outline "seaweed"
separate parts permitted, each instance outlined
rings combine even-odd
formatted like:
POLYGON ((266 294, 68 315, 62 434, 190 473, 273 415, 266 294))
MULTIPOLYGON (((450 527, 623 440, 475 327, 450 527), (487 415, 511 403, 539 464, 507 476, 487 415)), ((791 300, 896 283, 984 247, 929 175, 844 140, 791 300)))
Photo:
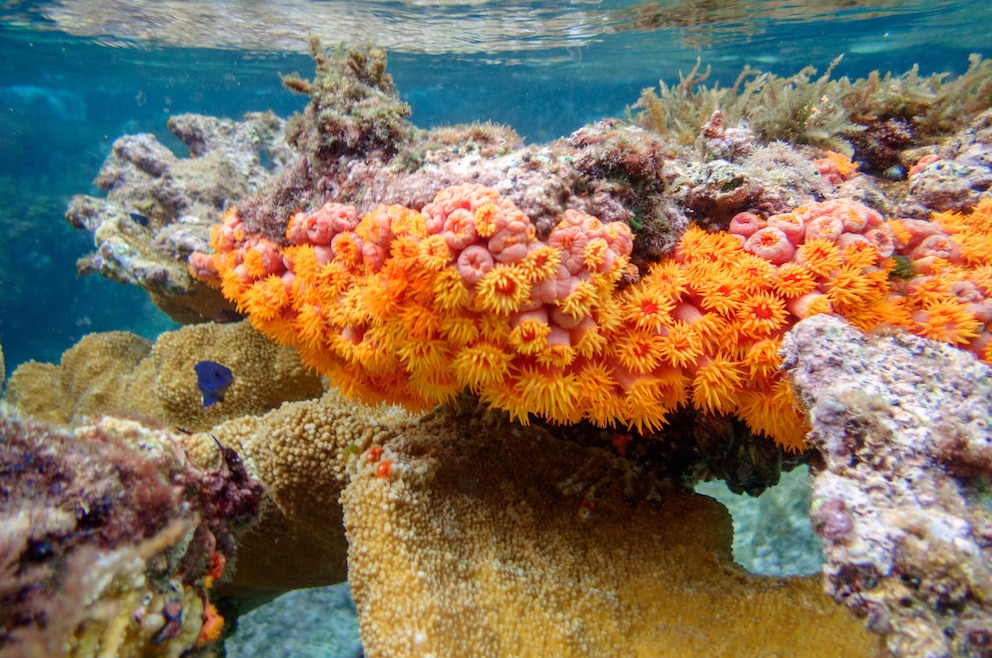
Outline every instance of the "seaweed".
POLYGON ((384 50, 378 47, 346 48, 342 45, 329 52, 324 49, 317 37, 311 36, 309 40, 310 53, 315 63, 314 80, 305 80, 295 73, 281 76, 283 84, 289 90, 308 95, 312 101, 302 116, 298 115, 288 121, 286 131, 287 141, 309 155, 312 163, 319 172, 337 162, 344 156, 363 157, 379 152, 388 157, 395 153, 399 145, 411 139, 414 129, 405 119, 412 113, 409 105, 401 101, 395 91, 392 78, 386 71, 387 58, 384 50))
POLYGON ((689 145, 693 143, 701 126, 709 119, 713 112, 722 106, 726 97, 736 97, 739 85, 752 72, 746 67, 732 88, 721 88, 717 82, 712 88, 701 84, 710 77, 711 69, 709 65, 704 73, 700 73, 701 60, 697 58, 696 64, 687 76, 679 72, 679 84, 670 87, 663 80, 659 81, 659 94, 652 88, 644 89, 638 101, 627 110, 628 119, 644 128, 672 136, 678 144, 689 145), (631 109, 642 110, 637 114, 632 116, 631 109))
POLYGON ((823 74, 815 78, 816 68, 808 66, 789 78, 766 75, 760 77, 761 84, 745 90, 751 94, 741 96, 738 111, 742 119, 748 120, 758 136, 764 141, 781 140, 796 144, 807 144, 841 152, 851 157, 853 148, 847 139, 865 128, 852 122, 834 91, 837 82, 829 77, 843 56, 838 56, 829 65, 823 74))
MULTIPOLYGON (((816 69, 809 65, 790 77, 782 77, 745 66, 732 87, 706 86, 709 70, 700 75, 700 60, 686 77, 679 73, 680 83, 670 87, 661 80, 658 93, 653 88, 645 89, 636 103, 628 109, 628 120, 662 134, 681 144, 691 144, 712 112, 719 109, 729 124, 746 121, 762 141, 780 140, 826 148, 857 157, 870 145, 875 151, 865 154, 866 159, 880 158, 879 167, 892 155, 887 150, 874 148, 874 139, 859 139, 861 134, 879 124, 885 124, 877 133, 905 133, 915 145, 934 143, 943 134, 961 128, 992 103, 992 63, 973 53, 969 58, 969 69, 954 79, 944 72, 922 77, 916 65, 901 75, 875 72, 853 81, 846 77, 832 78, 832 73, 841 60, 841 55, 830 63, 822 75, 816 76, 816 69)), ((908 145, 900 134, 893 147, 908 145)))

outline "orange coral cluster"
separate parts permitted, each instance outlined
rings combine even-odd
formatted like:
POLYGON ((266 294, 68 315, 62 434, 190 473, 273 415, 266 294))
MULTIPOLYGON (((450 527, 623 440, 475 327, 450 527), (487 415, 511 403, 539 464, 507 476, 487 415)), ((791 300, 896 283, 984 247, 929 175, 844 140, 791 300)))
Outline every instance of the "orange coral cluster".
POLYGON ((847 156, 830 150, 826 150, 822 158, 814 159, 813 163, 823 179, 832 185, 837 185, 858 175, 858 164, 850 160, 847 156))
POLYGON ((931 222, 916 220, 902 220, 891 223, 896 232, 901 254, 905 254, 911 265, 911 277, 899 283, 895 288, 905 296, 912 318, 908 328, 916 334, 955 345, 969 350, 985 363, 992 363, 992 198, 987 197, 968 215, 952 212, 935 213, 931 222))
MULTIPOLYGON (((826 202, 770 218, 742 217, 729 232, 709 233, 693 227, 682 238, 673 257, 653 265, 641 279, 628 261, 632 243, 629 227, 570 210, 543 241, 521 210, 486 187, 468 184, 446 189, 419 212, 400 206, 381 206, 359 219, 353 208, 336 204, 291 217, 285 248, 245 232, 234 210, 211 236, 216 255, 194 254, 190 267, 199 277, 216 282, 262 332, 298 348, 305 363, 332 378, 346 394, 372 402, 387 400, 425 409, 468 387, 487 403, 526 423, 530 412, 563 424, 585 419, 602 426, 617 422, 646 431, 662 426, 669 411, 687 403, 704 412, 734 414, 791 450, 802 447, 806 428, 787 382, 778 374, 780 337, 799 319, 818 312, 839 312, 864 330, 885 322, 931 333, 936 326, 965 346, 989 326, 978 327, 974 307, 990 297, 988 248, 962 249, 960 261, 932 256, 934 249, 911 223, 885 222, 874 212, 854 202, 826 202), (918 276, 899 289, 890 282, 894 249, 901 244, 935 273, 918 276), (971 282, 983 299, 964 301, 962 282, 971 282)), ((937 228, 948 242, 973 234, 972 224, 950 215, 937 228)))

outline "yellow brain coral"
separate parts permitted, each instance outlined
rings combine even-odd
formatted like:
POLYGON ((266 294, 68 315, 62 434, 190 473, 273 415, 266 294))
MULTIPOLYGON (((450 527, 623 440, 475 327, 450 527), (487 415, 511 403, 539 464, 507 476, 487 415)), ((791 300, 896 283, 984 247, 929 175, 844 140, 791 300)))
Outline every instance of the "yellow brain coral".
POLYGON ((298 349, 305 364, 331 377, 347 395, 369 402, 390 401, 420 410, 449 400, 465 387, 525 424, 531 412, 562 424, 587 419, 599 425, 617 422, 648 432, 661 426, 670 411, 685 403, 705 412, 732 413, 789 449, 802 448, 806 426, 790 390, 778 374, 780 337, 799 319, 821 312, 838 312, 863 331, 885 323, 965 346, 987 359, 992 275, 988 221, 972 224, 953 215, 934 223, 888 222, 857 202, 838 200, 802 207, 785 216, 769 218, 756 242, 743 235, 689 228, 671 258, 655 264, 641 278, 628 260, 633 243, 630 228, 568 209, 546 239, 538 238, 530 221, 516 206, 482 185, 466 184, 444 190, 421 210, 385 205, 358 219, 353 208, 334 203, 290 218, 284 247, 246 233, 234 209, 213 233, 214 255, 194 254, 190 262, 193 273, 220 286, 261 331, 298 349), (890 281, 895 247, 909 256, 920 275, 905 283, 890 281), (954 244, 963 237, 987 246, 963 250, 954 244))

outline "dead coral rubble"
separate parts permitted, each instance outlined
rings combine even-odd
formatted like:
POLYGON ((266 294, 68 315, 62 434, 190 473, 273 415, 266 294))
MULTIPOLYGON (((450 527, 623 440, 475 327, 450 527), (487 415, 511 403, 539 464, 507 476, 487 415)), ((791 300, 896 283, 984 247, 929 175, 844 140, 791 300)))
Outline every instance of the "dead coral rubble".
POLYGON ((283 121, 270 112, 247 114, 242 122, 195 115, 181 115, 169 119, 169 129, 190 148, 190 158, 179 158, 150 134, 127 135, 116 140, 95 184, 108 195, 103 199, 79 194, 72 199, 65 217, 72 226, 93 232, 96 251, 80 260, 77 266, 81 273, 97 272, 116 281, 138 285, 148 292, 155 303, 175 320, 184 323, 213 319, 220 309, 231 309, 217 293, 190 278, 183 264, 190 252, 207 247, 210 226, 218 221, 223 210, 231 201, 257 192, 265 180, 288 162, 291 151, 282 138, 283 121))
POLYGON ((988 488, 992 480, 992 371, 969 354, 943 344, 903 334, 865 336, 832 316, 817 316, 799 323, 786 339, 783 349, 790 378, 809 407, 813 428, 810 438, 823 456, 823 466, 815 478, 812 506, 813 523, 824 540, 826 590, 866 619, 869 627, 885 636, 888 649, 900 656, 988 656, 992 611, 992 521, 988 511, 988 488))
POLYGON ((215 469, 200 469, 186 457, 177 435, 145 428, 136 422, 108 418, 69 430, 20 416, 8 406, 0 406, 0 654, 36 656, 177 656, 189 647, 217 639, 217 626, 204 630, 204 623, 215 615, 208 592, 224 565, 233 561, 239 538, 257 514, 262 485, 248 476, 235 452, 226 449, 215 469))

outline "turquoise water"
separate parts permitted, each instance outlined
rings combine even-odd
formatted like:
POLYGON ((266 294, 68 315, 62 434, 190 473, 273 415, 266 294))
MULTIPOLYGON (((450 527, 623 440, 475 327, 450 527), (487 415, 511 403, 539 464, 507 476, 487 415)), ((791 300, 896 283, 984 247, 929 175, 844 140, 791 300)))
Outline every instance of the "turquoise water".
POLYGON ((901 72, 918 62, 922 73, 963 71, 972 51, 990 56, 990 39, 981 27, 992 23, 992 1, 875 3, 852 1, 785 4, 780 2, 478 2, 309 2, 302 0, 271 2, 133 2, 64 0, 60 2, 7 2, 0 9, 0 334, 8 372, 27 359, 53 361, 85 333, 122 328, 150 337, 174 325, 137 290, 94 277, 77 278, 74 264, 89 248, 91 238, 63 222, 64 207, 72 193, 98 193, 92 183, 114 139, 124 133, 151 132, 181 153, 180 145, 164 127, 169 115, 190 112, 237 117, 247 111, 271 109, 284 116, 302 108, 306 99, 283 90, 277 74, 297 71, 309 77, 313 66, 304 54, 306 32, 317 32, 328 45, 345 36, 357 43, 379 42, 390 52, 390 68, 401 96, 414 108, 412 120, 422 127, 484 119, 510 124, 531 143, 553 139, 604 116, 621 116, 645 86, 677 81, 679 71, 688 72, 698 58, 713 67, 712 79, 730 84, 744 64, 788 76, 809 63, 822 70, 836 55, 845 54, 835 75, 862 76, 874 69, 901 72))

